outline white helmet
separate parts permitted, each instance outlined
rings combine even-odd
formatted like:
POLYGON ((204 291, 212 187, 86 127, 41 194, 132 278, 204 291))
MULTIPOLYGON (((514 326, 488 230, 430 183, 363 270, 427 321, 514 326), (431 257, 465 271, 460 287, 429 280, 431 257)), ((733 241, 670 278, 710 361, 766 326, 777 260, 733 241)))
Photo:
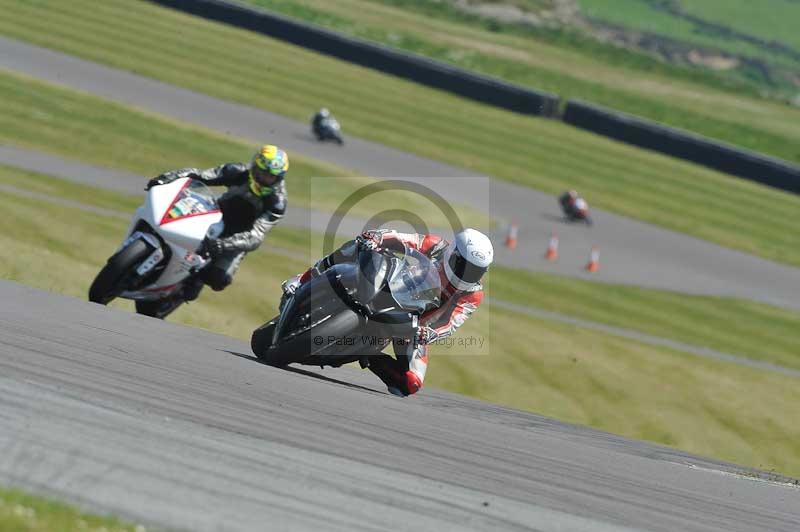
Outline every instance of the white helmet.
POLYGON ((321 117, 326 118, 330 116, 330 112, 326 107, 325 109, 324 107, 320 109, 319 114, 321 117))
POLYGON ((459 290, 467 290, 476 286, 493 261, 493 247, 489 237, 474 229, 468 228, 455 235, 454 242, 450 244, 445 254, 444 261, 444 270, 449 283, 459 290))

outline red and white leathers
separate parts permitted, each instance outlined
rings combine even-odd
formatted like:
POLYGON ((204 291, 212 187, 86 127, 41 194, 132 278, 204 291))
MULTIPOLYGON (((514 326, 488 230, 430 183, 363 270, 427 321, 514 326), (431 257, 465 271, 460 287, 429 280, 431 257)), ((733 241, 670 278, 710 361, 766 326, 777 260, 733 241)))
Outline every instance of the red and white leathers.
MULTIPOLYGON (((393 344, 395 358, 382 354, 369 357, 369 369, 383 381, 392 393, 399 395, 415 394, 423 386, 428 364, 427 343, 452 335, 481 304, 483 297, 483 288, 478 282, 468 290, 459 290, 448 282, 442 265, 440 272, 443 288, 441 306, 420 316, 420 327, 417 341, 395 340, 393 344)), ((377 246, 388 248, 406 246, 417 250, 441 264, 448 242, 439 236, 380 230, 365 233, 358 240, 373 240, 377 246)), ((324 271, 334 264, 355 260, 357 247, 356 241, 350 241, 328 256, 320 260, 314 267, 284 284, 284 291, 292 291, 316 273, 324 271)))
POLYGON ((577 191, 571 190, 564 193, 559 197, 559 201, 565 214, 571 217, 577 215, 584 217, 588 215, 589 206, 585 199, 578 195, 577 191))

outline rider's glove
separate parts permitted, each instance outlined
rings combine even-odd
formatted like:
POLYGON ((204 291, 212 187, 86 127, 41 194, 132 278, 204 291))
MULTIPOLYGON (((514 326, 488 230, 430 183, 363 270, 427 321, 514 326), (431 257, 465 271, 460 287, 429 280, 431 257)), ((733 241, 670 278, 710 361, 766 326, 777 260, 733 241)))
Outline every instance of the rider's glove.
POLYGON ((435 341, 438 337, 438 333, 433 329, 429 327, 425 326, 421 326, 417 328, 415 336, 415 342, 419 345, 426 345, 435 341))
POLYGON ((364 249, 373 251, 379 248, 382 243, 384 234, 389 231, 381 228, 376 230, 368 230, 363 232, 358 236, 356 238, 356 242, 360 249, 364 249))
POLYGON ((285 296, 293 295, 301 283, 300 281, 301 275, 297 275, 293 277, 284 281, 281 286, 283 292, 285 296))
POLYGON ((207 238, 204 242, 203 249, 206 254, 213 259, 223 254, 225 250, 223 242, 219 239, 215 239, 207 238))
POLYGON ((147 191, 149 190, 153 187, 165 184, 165 180, 160 176, 159 177, 153 178, 149 180, 145 187, 146 192, 147 191))
POLYGON ((179 177, 176 173, 172 172, 167 172, 149 180, 144 190, 148 190, 152 187, 170 183, 175 180, 179 177))

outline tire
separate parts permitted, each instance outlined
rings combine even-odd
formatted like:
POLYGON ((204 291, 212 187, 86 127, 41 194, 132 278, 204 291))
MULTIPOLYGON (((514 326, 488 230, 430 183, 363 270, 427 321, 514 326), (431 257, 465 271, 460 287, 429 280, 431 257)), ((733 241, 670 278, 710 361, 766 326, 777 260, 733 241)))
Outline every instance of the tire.
POLYGON ((96 277, 89 290, 89 301, 106 305, 124 291, 127 287, 125 283, 139 265, 151 252, 150 247, 141 240, 136 240, 127 247, 111 257, 96 277))
POLYGON ((274 330, 278 317, 276 317, 255 330, 251 337, 251 348, 253 352, 258 358, 263 360, 265 355, 271 344, 274 330))
POLYGON ((347 307, 311 329, 276 346, 268 346, 272 336, 271 332, 275 325, 275 319, 255 331, 251 340, 251 346, 259 359, 270 365, 277 366, 285 366, 292 363, 302 363, 312 355, 313 348, 322 345, 314 343, 315 337, 326 338, 330 336, 340 336, 344 332, 349 332, 361 326, 360 316, 347 307))

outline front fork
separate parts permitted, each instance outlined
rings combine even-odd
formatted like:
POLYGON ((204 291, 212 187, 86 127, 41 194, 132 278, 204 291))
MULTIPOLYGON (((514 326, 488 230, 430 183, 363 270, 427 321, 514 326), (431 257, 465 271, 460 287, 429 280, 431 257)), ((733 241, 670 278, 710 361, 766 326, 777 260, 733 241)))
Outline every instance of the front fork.
POLYGON ((137 268, 136 273, 139 277, 143 277, 155 268, 164 258, 165 254, 160 241, 152 234, 140 231, 135 231, 123 242, 118 251, 124 249, 136 240, 144 240, 154 251, 137 268))

